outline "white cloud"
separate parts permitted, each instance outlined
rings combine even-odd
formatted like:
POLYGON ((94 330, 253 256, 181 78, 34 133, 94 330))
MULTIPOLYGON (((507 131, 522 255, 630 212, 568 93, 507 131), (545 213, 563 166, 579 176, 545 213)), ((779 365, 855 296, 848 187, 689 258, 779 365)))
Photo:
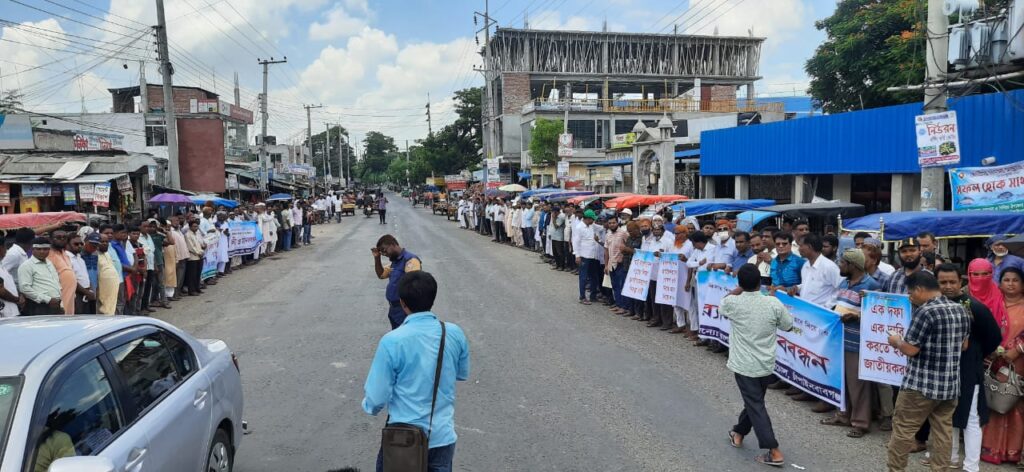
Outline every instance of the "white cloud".
POLYGON ((579 31, 593 31, 600 30, 602 26, 601 22, 592 18, 577 16, 569 16, 563 21, 561 13, 553 10, 542 10, 544 11, 531 12, 529 18, 529 26, 531 29, 554 30, 579 31))
POLYGON ((359 18, 350 14, 349 9, 359 10, 365 14, 368 13, 368 7, 365 1, 347 0, 348 7, 337 3, 324 17, 324 22, 313 22, 309 28, 309 40, 328 40, 352 36, 363 29, 367 24, 366 18, 359 18))
POLYGON ((686 16, 691 19, 685 23, 685 31, 690 34, 713 34, 717 27, 718 35, 748 36, 751 31, 754 36, 767 38, 765 48, 769 51, 781 43, 791 40, 810 23, 808 9, 802 0, 781 0, 750 2, 740 2, 740 0, 727 0, 724 4, 717 0, 691 0, 690 10, 698 13, 686 16))

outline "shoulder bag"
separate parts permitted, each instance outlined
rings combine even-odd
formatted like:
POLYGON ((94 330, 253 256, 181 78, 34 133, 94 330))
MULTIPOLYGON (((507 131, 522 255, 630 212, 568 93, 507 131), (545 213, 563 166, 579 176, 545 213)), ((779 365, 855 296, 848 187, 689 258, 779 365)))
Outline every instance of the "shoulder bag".
POLYGON ((1021 377, 1015 372, 1014 365, 1011 363, 999 370, 1006 369, 1007 380, 1004 382, 999 381, 996 373, 992 372, 992 369, 985 369, 984 388, 988 407, 1000 414, 1005 414, 1013 408, 1021 398, 1022 394, 1021 386, 1022 382, 1021 377))
POLYGON ((435 407, 444 354, 446 335, 445 323, 441 322, 441 335, 440 346, 436 365, 428 430, 425 434, 422 429, 415 425, 402 423, 386 424, 382 431, 381 451, 382 451, 383 472, 426 472, 428 468, 429 440, 432 429, 432 420, 435 407))

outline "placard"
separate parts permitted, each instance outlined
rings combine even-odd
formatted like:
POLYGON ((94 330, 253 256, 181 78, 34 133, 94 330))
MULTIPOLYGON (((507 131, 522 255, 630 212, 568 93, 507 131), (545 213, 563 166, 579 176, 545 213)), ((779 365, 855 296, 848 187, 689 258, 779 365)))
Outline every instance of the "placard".
POLYGON ((634 253, 631 263, 621 294, 630 298, 643 301, 647 299, 649 287, 650 276, 655 260, 653 252, 639 250, 634 253))
POLYGON ((220 241, 219 237, 205 239, 207 246, 204 254, 203 263, 201 274, 201 279, 205 280, 216 276, 218 269, 218 254, 220 241))
POLYGON ((888 344, 888 332, 893 331, 902 336, 909 326, 912 312, 912 305, 907 295, 869 291, 862 300, 860 324, 859 373, 858 377, 863 380, 891 385, 900 386, 905 373, 907 360, 905 354, 888 344))
POLYGON ((255 254, 263 239, 262 234, 259 230, 258 223, 254 221, 228 221, 228 227, 229 233, 228 256, 233 257, 237 256, 255 254))
POLYGON ((697 282, 698 310, 698 336, 703 339, 710 339, 715 340, 727 346, 729 345, 730 324, 727 319, 720 315, 718 310, 722 300, 726 296, 738 286, 738 282, 735 276, 729 275, 722 271, 698 271, 696 278, 697 282))
POLYGON ((664 253, 660 255, 656 285, 655 301, 659 304, 671 306, 676 306, 678 295, 681 291, 680 286, 681 273, 680 266, 682 265, 678 254, 672 254, 664 253))
POLYGON ((93 200, 93 204, 98 207, 109 207, 109 202, 111 187, 110 182, 95 184, 93 200))

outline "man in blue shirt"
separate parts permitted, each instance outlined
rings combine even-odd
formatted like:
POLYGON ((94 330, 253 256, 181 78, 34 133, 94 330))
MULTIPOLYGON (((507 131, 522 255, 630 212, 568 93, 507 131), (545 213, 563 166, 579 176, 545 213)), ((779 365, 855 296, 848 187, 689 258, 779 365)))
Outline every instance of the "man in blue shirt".
MULTIPOLYGON (((441 323, 430 310, 436 297, 437 285, 431 274, 420 270, 404 274, 398 284, 398 294, 401 306, 407 315, 401 326, 385 335, 380 341, 364 387, 365 393, 362 405, 367 414, 375 416, 387 406, 389 424, 400 423, 415 425, 429 435, 428 472, 451 472, 457 437, 454 427, 455 382, 469 379, 469 357, 468 342, 460 327, 452 323, 445 323, 446 334, 441 371, 435 406, 431 409, 436 366, 441 337, 441 323)), ((383 470, 382 454, 379 453, 376 468, 378 472, 383 470)))
POLYGON ((780 288, 787 289, 801 284, 801 270, 805 260, 799 256, 792 253, 792 247, 793 237, 791 233, 785 232, 778 232, 773 235, 777 256, 771 261, 771 275, 773 288, 780 288))

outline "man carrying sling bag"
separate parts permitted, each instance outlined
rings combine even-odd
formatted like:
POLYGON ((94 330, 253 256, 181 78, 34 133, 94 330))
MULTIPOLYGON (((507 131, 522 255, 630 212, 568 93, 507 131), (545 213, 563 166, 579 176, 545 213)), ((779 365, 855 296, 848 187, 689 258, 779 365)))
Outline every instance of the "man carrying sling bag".
POLYGON ((382 433, 381 449, 378 455, 376 470, 380 472, 451 472, 456 439, 454 423, 455 380, 467 380, 469 371, 468 345, 464 333, 456 324, 440 322, 430 310, 436 297, 437 285, 430 273, 418 271, 404 274, 397 285, 400 303, 407 316, 402 325, 384 336, 379 344, 365 384, 364 410, 374 416, 387 406, 389 417, 382 433))

